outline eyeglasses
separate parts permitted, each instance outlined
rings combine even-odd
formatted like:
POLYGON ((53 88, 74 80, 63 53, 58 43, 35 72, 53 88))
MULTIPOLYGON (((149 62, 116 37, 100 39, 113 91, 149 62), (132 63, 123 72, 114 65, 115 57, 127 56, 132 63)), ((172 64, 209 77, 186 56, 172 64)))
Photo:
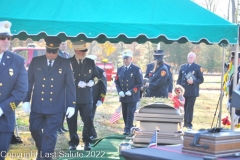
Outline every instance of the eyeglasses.
POLYGON ((50 53, 55 54, 57 54, 58 50, 59 49, 50 49, 48 48, 47 47, 46 52, 50 54, 50 53))
POLYGON ((5 40, 7 38, 9 40, 11 40, 11 37, 9 36, 0 36, 0 40, 5 40))

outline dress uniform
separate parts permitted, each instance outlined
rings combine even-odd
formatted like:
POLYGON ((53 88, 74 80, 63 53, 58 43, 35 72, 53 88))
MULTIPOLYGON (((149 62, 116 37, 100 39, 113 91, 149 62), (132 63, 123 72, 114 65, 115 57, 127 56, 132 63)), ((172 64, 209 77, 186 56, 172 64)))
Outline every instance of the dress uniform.
POLYGON ((115 76, 115 81, 116 87, 120 97, 120 101, 122 106, 122 112, 125 125, 123 134, 126 135, 130 134, 130 130, 133 126, 134 113, 136 109, 136 105, 137 103, 140 99, 140 89, 143 84, 143 79, 141 70, 138 66, 134 65, 131 63, 132 57, 132 52, 130 51, 123 51, 122 55, 124 60, 125 65, 119 68, 118 67, 116 78, 115 76))
POLYGON ((11 34, 10 31, 11 23, 7 21, 2 21, 0 24, 0 160, 5 159, 6 152, 8 151, 15 125, 15 109, 18 104, 25 98, 27 91, 28 84, 27 81, 27 74, 26 70, 24 66, 24 59, 21 57, 9 51, 7 51, 10 45, 11 34))
MULTIPOLYGON (((97 66, 96 67, 98 71, 98 75, 99 75, 97 83, 93 86, 93 105, 92 116, 93 124, 91 130, 91 139, 97 138, 97 134, 94 125, 94 118, 97 106, 99 106, 103 104, 106 95, 107 89, 107 83, 106 74, 104 70, 97 66)), ((96 61, 97 58, 96 55, 89 55, 85 57, 92 59, 92 60, 96 61)))
POLYGON ((149 85, 147 91, 147 97, 161 97, 166 98, 168 97, 169 77, 169 73, 168 69, 165 65, 163 61, 164 53, 163 55, 163 50, 155 50, 154 58, 156 62, 158 65, 155 70, 156 71, 151 72, 149 78, 149 85))
POLYGON ((28 92, 23 104, 23 108, 26 112, 27 108, 32 96, 30 119, 30 131, 33 138, 36 144, 38 151, 38 155, 37 159, 52 159, 49 155, 54 152, 55 147, 57 139, 57 131, 61 124, 63 114, 66 110, 66 106, 68 106, 66 115, 70 118, 74 114, 75 108, 76 93, 75 88, 72 70, 70 64, 70 60, 65 59, 57 55, 58 48, 61 41, 58 37, 45 37, 46 45, 46 55, 32 58, 28 72, 28 79, 29 85, 28 92))
MULTIPOLYGON (((167 80, 168 88, 168 93, 172 93, 173 85, 173 81, 172 77, 171 66, 165 63, 165 66, 168 68, 169 76, 167 80)), ((146 73, 144 77, 146 78, 150 78, 148 77, 153 74, 151 72, 154 68, 154 63, 151 63, 147 64, 147 66, 146 73)))
POLYGON ((73 42, 73 48, 75 51, 75 55, 71 58, 70 59, 73 69, 75 81, 76 89, 76 111, 73 117, 67 120, 70 134, 69 149, 71 150, 75 150, 79 143, 79 137, 77 133, 77 120, 78 110, 80 113, 80 115, 84 124, 83 131, 83 141, 85 142, 84 149, 85 150, 90 150, 91 148, 90 144, 91 140, 91 130, 93 122, 92 118, 93 100, 93 91, 94 81, 96 81, 98 76, 98 72, 96 68, 95 62, 91 59, 85 57, 87 51, 86 42, 82 41, 76 41, 78 42, 73 42))
POLYGON ((194 61, 196 56, 195 53, 191 52, 188 55, 189 58, 189 55, 195 55, 193 62, 191 63, 183 64, 180 68, 178 77, 177 84, 181 85, 185 90, 184 97, 185 97, 184 112, 185 110, 184 119, 184 126, 190 129, 192 129, 193 110, 196 98, 197 97, 199 96, 199 86, 204 80, 201 66, 197 65, 194 61), (189 80, 185 77, 188 73, 192 73, 192 75, 197 79, 192 78, 193 80, 193 84, 190 84, 186 81, 189 80), (190 66, 188 65, 190 64, 190 66))

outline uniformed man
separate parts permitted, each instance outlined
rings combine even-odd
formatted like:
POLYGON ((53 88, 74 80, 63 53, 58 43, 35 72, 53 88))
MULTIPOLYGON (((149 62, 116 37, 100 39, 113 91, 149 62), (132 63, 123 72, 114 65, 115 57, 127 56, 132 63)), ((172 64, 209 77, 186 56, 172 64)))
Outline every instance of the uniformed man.
MULTIPOLYGON (((169 76, 167 80, 167 84, 169 84, 168 87, 168 97, 171 98, 172 98, 173 81, 172 77, 171 66, 165 63, 164 63, 167 68, 168 68, 169 76)), ((154 67, 154 62, 152 63, 147 64, 147 66, 146 73, 144 77, 147 78, 149 78, 150 74, 151 76, 151 71, 153 71, 154 67)))
MULTIPOLYGON (((59 47, 58 55, 62 57, 67 59, 71 57, 69 53, 66 52, 67 47, 67 43, 65 42, 61 42, 60 46, 59 47)), ((58 130, 59 135, 60 134, 63 134, 68 131, 68 129, 64 128, 64 121, 66 116, 65 115, 66 111, 63 115, 62 120, 62 122, 58 130)))
MULTIPOLYGON (((93 107, 92 114, 93 124, 91 130, 91 139, 96 139, 97 137, 97 133, 94 126, 94 118, 96 110, 97 107, 103 104, 106 95, 107 89, 107 85, 106 72, 102 69, 100 67, 96 66, 99 75, 97 83, 93 86, 93 107)), ((95 55, 87 55, 86 57, 91 59, 95 61, 96 63, 97 56, 95 55)))
POLYGON ((76 94, 74 82, 73 73, 71 67, 70 60, 62 58, 57 54, 61 40, 57 37, 45 37, 46 45, 46 55, 35 57, 32 60, 28 72, 28 79, 29 85, 28 92, 23 104, 23 109, 26 113, 30 111, 30 101, 32 98, 31 104, 30 121, 30 131, 35 143, 38 150, 38 155, 37 159, 52 159, 51 155, 54 155, 54 149, 56 144, 57 138, 57 131, 61 125, 63 113, 66 111, 66 106, 68 107, 66 114, 69 119, 75 112, 76 94))
POLYGON ((67 59, 71 57, 69 53, 67 52, 66 51, 67 47, 67 43, 65 42, 61 42, 61 43, 59 47, 58 55, 62 57, 67 59))
POLYGON ((93 100, 93 87, 98 78, 98 72, 96 68, 96 66, 93 60, 88 58, 86 58, 86 53, 88 50, 86 44, 86 42, 82 41, 75 41, 77 42, 73 42, 73 48, 75 52, 75 55, 71 58, 70 59, 73 69, 75 81, 76 89, 76 111, 72 118, 68 119, 67 120, 70 134, 69 149, 72 150, 76 150, 77 147, 79 143, 79 137, 77 133, 77 120, 78 110, 80 113, 80 115, 84 124, 83 131, 83 141, 85 142, 84 146, 84 150, 90 150, 91 148, 90 144, 91 140, 91 130, 93 122, 92 118, 93 100))
POLYGON ((147 90, 147 97, 158 97, 167 98, 168 96, 168 89, 170 81, 168 81, 169 79, 169 74, 168 69, 165 64, 163 60, 164 55, 164 51, 162 50, 155 50, 154 53, 154 68, 149 74, 149 82, 145 85, 148 87, 147 90))
POLYGON ((196 54, 194 52, 190 52, 188 55, 187 60, 188 58, 188 63, 182 65, 179 71, 178 80, 177 79, 177 84, 181 85, 185 90, 184 97, 185 97, 184 112, 185 112, 184 117, 184 127, 187 127, 188 129, 192 129, 193 110, 196 98, 197 97, 199 96, 199 86, 204 80, 201 66, 200 66, 194 62, 196 58, 196 54))
POLYGON ((143 79, 141 69, 137 66, 133 64, 132 63, 132 59, 133 55, 132 51, 128 50, 126 50, 122 52, 123 61, 125 65, 119 68, 118 68, 116 77, 115 78, 115 82, 118 93, 120 97, 120 101, 122 106, 122 113, 124 121, 125 126, 124 129, 124 135, 128 135, 130 134, 130 130, 133 126, 134 112, 135 112, 137 103, 140 99, 140 89, 143 84, 143 79))
POLYGON ((27 91, 28 84, 27 81, 27 74, 26 70, 24 66, 24 59, 21 57, 9 51, 8 50, 10 46, 11 34, 10 29, 11 23, 7 21, 1 21, 0 24, 0 160, 4 160, 7 152, 8 151, 14 130, 15 124, 15 109, 18 104, 25 98, 27 91))

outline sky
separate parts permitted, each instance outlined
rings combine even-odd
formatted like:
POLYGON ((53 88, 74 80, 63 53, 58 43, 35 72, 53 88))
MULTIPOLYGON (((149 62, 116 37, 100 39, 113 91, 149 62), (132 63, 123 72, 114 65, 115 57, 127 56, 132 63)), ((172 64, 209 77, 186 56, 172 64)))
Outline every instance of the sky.
MULTIPOLYGON (((217 9, 215 14, 216 14, 224 18, 226 18, 228 13, 227 14, 228 8, 228 6, 229 0, 215 0, 217 3, 217 9)), ((193 0, 194 2, 206 8, 206 6, 204 6, 204 0, 193 0)), ((231 16, 231 11, 230 13, 230 18, 231 16)))

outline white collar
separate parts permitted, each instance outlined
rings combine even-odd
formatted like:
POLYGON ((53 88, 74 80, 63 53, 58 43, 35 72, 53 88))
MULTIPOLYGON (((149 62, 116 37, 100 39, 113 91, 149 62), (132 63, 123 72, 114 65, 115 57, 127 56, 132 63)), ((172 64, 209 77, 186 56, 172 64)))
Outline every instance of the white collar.
POLYGON ((128 69, 130 67, 131 63, 127 66, 123 65, 128 69))

